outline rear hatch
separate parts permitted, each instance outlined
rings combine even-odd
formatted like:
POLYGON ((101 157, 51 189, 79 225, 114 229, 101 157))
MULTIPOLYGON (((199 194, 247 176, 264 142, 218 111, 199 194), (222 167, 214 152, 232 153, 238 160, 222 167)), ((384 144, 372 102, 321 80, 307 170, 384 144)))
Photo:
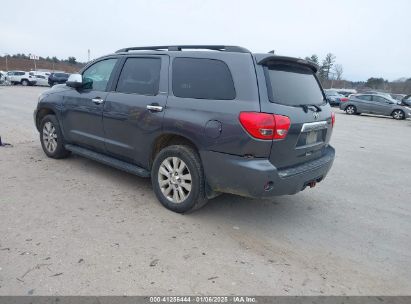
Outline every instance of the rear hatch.
POLYGON ((290 127, 284 139, 273 140, 269 160, 279 169, 295 166, 310 161, 317 159, 324 155, 330 139, 334 117, 330 106, 327 102, 315 73, 317 71, 316 66, 304 60, 286 57, 267 56, 257 61, 257 73, 262 73, 263 84, 259 84, 261 90, 266 89, 266 95, 261 93, 261 112, 287 116, 290 121, 290 127))

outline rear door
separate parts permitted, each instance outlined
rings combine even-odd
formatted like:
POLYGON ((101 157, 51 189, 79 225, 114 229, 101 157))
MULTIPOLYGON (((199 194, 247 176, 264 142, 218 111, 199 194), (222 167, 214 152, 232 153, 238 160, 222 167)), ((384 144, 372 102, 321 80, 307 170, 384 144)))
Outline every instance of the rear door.
POLYGON ((352 100, 354 101, 354 105, 356 106, 358 114, 359 113, 371 113, 373 110, 373 105, 372 96, 370 95, 357 95, 359 96, 354 96, 352 100))
POLYGON ((292 61, 272 59, 267 61, 263 64, 257 64, 256 68, 259 80, 260 92, 261 112, 271 113, 286 116, 290 119, 290 127, 288 133, 284 139, 273 140, 270 156, 270 161, 278 168, 288 167, 300 164, 320 157, 324 155, 332 132, 332 114, 331 107, 326 101, 319 83, 311 66, 292 61))
POLYGON ((104 107, 103 122, 104 126, 106 151, 110 154, 127 161, 136 163, 146 167, 146 159, 150 149, 153 139, 161 133, 162 121, 167 100, 168 84, 168 75, 169 57, 165 55, 151 55, 141 56, 135 55, 124 59, 121 64, 122 66, 117 82, 108 95, 104 107))

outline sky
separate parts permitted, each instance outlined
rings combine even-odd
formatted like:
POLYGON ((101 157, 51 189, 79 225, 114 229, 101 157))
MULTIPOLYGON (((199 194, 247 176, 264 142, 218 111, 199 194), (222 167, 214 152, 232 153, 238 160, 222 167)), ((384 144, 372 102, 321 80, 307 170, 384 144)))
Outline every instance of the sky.
POLYGON ((1 1, 2 14, 0 29, 0 55, 22 53, 48 57, 56 56, 62 60, 72 55, 79 61, 87 61, 87 50, 90 49, 92 59, 110 53, 124 47, 134 46, 188 44, 211 44, 240 45, 254 52, 267 52, 274 49, 276 54, 303 58, 317 53, 321 61, 329 51, 336 56, 336 63, 343 65, 343 79, 363 82, 370 77, 381 77, 391 80, 411 76, 411 0, 309 0, 190 0, 93 0, 85 1, 77 0, 63 1, 47 0, 35 1, 20 0, 16 1, 1 1))

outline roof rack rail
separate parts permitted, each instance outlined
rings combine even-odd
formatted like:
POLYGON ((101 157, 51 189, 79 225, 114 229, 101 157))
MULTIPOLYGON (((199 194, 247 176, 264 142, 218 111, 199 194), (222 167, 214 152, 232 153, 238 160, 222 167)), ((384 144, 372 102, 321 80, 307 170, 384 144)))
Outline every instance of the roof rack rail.
POLYGON ((159 51, 163 50, 172 51, 180 51, 183 49, 205 49, 230 52, 247 53, 251 53, 248 49, 238 46, 215 45, 174 45, 170 46, 157 46, 135 47, 130 47, 121 49, 115 52, 117 53, 133 51, 148 50, 152 50, 159 51))

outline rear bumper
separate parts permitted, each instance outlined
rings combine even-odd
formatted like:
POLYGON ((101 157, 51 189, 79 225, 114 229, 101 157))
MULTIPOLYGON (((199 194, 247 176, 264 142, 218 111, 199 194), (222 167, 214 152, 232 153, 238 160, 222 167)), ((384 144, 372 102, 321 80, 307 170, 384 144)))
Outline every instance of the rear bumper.
POLYGON ((248 159, 243 157, 216 152, 204 151, 200 153, 204 167, 206 178, 209 185, 216 192, 230 193, 248 197, 261 198, 274 196, 294 194, 300 192, 311 182, 319 182, 324 179, 331 167, 334 160, 335 152, 334 148, 328 145, 326 154, 321 158, 292 167, 281 170, 279 170, 267 159, 248 159))

